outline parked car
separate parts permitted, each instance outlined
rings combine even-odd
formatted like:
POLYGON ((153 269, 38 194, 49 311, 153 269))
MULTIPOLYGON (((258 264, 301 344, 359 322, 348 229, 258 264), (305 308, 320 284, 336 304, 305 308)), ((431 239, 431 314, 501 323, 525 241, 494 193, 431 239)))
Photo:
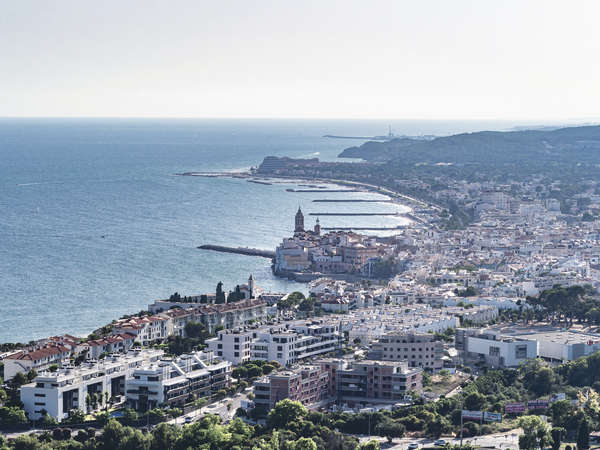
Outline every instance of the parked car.
POLYGON ((434 445, 439 446, 444 446, 446 443, 447 442, 443 439, 439 439, 434 442, 434 445))
POLYGON ((419 444, 415 443, 411 443, 410 445, 409 443, 408 450, 414 450, 419 448, 419 444))
POLYGON ((192 418, 188 416, 188 417, 185 418, 185 424, 189 424, 192 423, 192 418))

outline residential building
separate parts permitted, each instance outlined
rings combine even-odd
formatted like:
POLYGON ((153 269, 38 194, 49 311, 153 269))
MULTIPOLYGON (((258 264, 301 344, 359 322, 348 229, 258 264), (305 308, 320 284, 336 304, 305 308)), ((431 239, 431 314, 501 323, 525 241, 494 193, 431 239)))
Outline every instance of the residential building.
POLYGON ((8 381, 12 379, 18 372, 28 372, 33 369, 40 372, 55 364, 60 365, 70 360, 71 354, 71 349, 63 345, 50 345, 35 349, 25 350, 9 355, 3 360, 4 364, 4 379, 8 381))
POLYGON ((443 368, 444 345, 443 342, 434 340, 434 335, 427 333, 410 333, 390 333, 382 337, 371 345, 369 356, 372 359, 391 361, 407 361, 409 367, 420 367, 426 370, 436 372, 443 368))
POLYGON ((408 367, 408 363, 404 361, 377 361, 373 360, 353 361, 338 359, 325 359, 319 361, 322 369, 329 373, 330 385, 330 394, 336 393, 338 401, 342 401, 351 405, 356 404, 366 405, 371 404, 393 404, 403 400, 410 391, 422 393, 422 369, 418 367, 412 368, 408 367))
POLYGON ((126 380, 126 396, 128 406, 134 409, 144 411, 166 404, 170 406, 181 406, 195 399, 208 397, 230 385, 231 363, 227 361, 214 360, 212 352, 197 352, 182 355, 174 359, 166 358, 145 365, 135 369, 131 377, 126 380))
POLYGON ((31 383, 22 386, 20 390, 20 398, 24 405, 25 412, 31 420, 38 420, 44 411, 59 421, 67 417, 70 410, 77 409, 87 413, 91 410, 85 398, 92 397, 100 398, 103 403, 106 398, 114 398, 125 395, 125 388, 126 380, 131 377, 135 369, 162 358, 163 350, 139 350, 130 352, 125 355, 110 356, 98 362, 84 363, 79 366, 69 366, 63 367, 54 372, 46 371, 41 371, 31 383))
POLYGON ((281 371, 271 375, 261 378, 254 383, 254 402, 256 407, 262 407, 268 410, 274 407, 276 403, 284 399, 299 401, 309 409, 321 406, 328 400, 328 373, 321 369, 320 365, 302 366, 295 370, 281 371))

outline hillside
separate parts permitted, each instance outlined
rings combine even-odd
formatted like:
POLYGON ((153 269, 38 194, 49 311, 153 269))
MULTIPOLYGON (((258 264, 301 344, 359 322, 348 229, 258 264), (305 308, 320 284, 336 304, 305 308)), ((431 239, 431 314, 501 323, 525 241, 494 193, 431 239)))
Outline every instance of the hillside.
POLYGON ((502 165, 515 165, 521 162, 529 164, 533 162, 537 165, 542 164, 555 163, 592 165, 600 163, 600 125, 562 128, 553 130, 528 130, 504 132, 493 132, 489 131, 460 134, 437 138, 430 141, 417 141, 409 139, 397 139, 385 142, 368 142, 358 147, 351 147, 344 150, 339 157, 358 158, 376 162, 390 161, 403 165, 449 163, 457 165, 465 165, 474 164, 479 166, 502 165))

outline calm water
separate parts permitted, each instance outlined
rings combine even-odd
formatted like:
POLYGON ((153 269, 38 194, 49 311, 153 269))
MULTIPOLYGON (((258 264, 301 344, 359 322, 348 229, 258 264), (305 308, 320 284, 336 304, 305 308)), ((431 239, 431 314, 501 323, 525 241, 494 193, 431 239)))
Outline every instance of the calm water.
MULTIPOLYGON (((176 172, 238 169, 260 164, 264 155, 313 156, 332 161, 343 148, 360 142, 322 138, 325 133, 364 135, 384 134, 388 128, 385 121, 164 120, 29 120, 1 119, 0 132, 0 342, 23 341, 64 332, 83 334, 124 314, 139 311, 154 299, 167 297, 176 290, 185 295, 212 291, 219 280, 228 288, 243 282, 252 273, 261 287, 274 291, 303 289, 303 285, 273 278, 267 259, 200 251, 195 246, 205 243, 272 248, 293 230, 293 215, 300 204, 306 213, 328 211, 379 211, 404 210, 401 206, 378 203, 356 205, 313 203, 314 198, 378 198, 375 194, 304 194, 286 192, 287 184, 259 185, 240 180, 173 176, 176 172)), ((427 122, 407 121, 391 123, 397 133, 447 134, 464 131, 506 128, 506 123, 427 122)), ((404 222, 398 218, 361 218, 321 217, 322 226, 364 225, 387 226, 404 222)), ((312 226, 315 218, 306 216, 307 226, 312 226)))

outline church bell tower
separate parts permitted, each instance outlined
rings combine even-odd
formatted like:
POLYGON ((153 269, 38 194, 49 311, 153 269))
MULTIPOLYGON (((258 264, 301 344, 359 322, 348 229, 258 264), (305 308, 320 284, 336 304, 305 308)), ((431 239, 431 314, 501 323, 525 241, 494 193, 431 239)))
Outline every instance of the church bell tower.
POLYGON ((295 232, 304 232, 304 216, 302 212, 300 206, 295 216, 295 232))

